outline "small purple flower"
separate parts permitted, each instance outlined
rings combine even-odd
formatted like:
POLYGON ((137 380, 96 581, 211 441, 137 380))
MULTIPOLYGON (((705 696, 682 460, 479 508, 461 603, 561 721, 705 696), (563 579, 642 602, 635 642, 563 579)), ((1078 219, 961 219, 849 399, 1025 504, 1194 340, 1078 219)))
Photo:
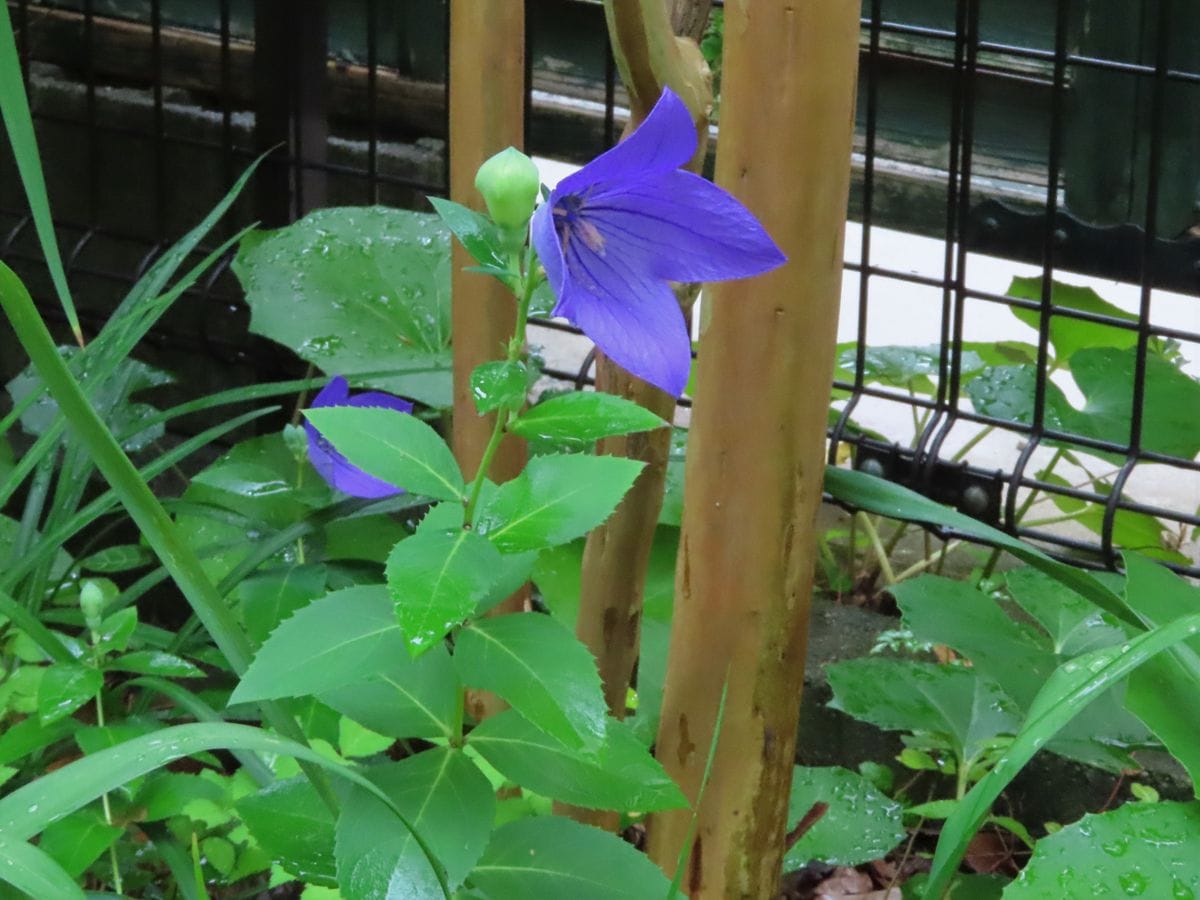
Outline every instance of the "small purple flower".
MULTIPOLYGON (((352 464, 307 420, 304 424, 308 439, 308 454, 310 462, 323 479, 335 489, 355 497, 377 499, 403 493, 402 489, 366 473, 352 464)), ((412 403, 383 392, 369 391, 350 397, 348 381, 339 375, 331 379, 312 401, 311 408, 339 406, 387 408, 410 414, 413 408, 412 403)))
POLYGON ((703 282, 752 276, 782 265, 786 258, 750 212, 728 193, 698 175, 679 169, 695 155, 697 139, 692 117, 679 97, 667 88, 645 121, 625 140, 563 180, 532 216, 532 240, 558 301, 553 313, 571 320, 587 334, 606 355, 629 372, 678 397, 685 390, 691 362, 691 343, 684 317, 668 282, 703 282))

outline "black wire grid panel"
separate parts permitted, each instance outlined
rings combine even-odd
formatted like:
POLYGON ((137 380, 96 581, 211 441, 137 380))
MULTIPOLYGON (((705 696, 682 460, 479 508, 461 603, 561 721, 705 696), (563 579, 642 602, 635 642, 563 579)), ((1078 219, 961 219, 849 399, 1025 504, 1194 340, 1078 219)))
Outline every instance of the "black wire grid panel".
MULTIPOLYGON (((1200 21, 1184 0, 1146 0, 1137 6, 1134 48, 1079 31, 1084 13, 1097 17, 1094 0, 1059 0, 1034 5, 1045 27, 1031 40, 1010 25, 1029 0, 1000 0, 1000 20, 973 0, 927 15, 911 0, 864 0, 852 217, 848 270, 855 341, 837 382, 840 414, 831 426, 830 459, 851 444, 856 465, 898 481, 1085 564, 1117 568, 1122 516, 1152 516, 1191 540, 1200 523, 1194 501, 1136 502, 1133 489, 1150 473, 1181 499, 1200 484, 1200 462, 1147 448, 1144 438, 1148 357, 1157 341, 1177 341, 1184 356, 1200 354, 1200 315, 1169 326, 1151 316, 1159 291, 1200 297, 1200 245, 1194 212, 1196 180, 1179 154, 1198 156, 1200 87, 1200 21), (1068 319, 1128 331, 1134 350, 1129 425, 1102 436, 1067 433, 1050 416, 1052 325, 1068 319), (1000 306, 1029 312, 1038 322, 1032 405, 1023 421, 977 413, 964 392, 964 338, 978 310, 1000 306), (867 362, 872 328, 892 314, 885 298, 902 288, 931 298, 924 311, 935 337, 927 394, 873 381, 867 362), (1096 85, 1134 98, 1109 110, 1108 137, 1133 146, 1116 187, 1101 174, 1102 193, 1125 193, 1124 214, 1097 217, 1079 188, 1080 135, 1096 85), (1054 304, 1052 278, 1062 269, 1137 285, 1134 319, 1054 304), (971 276, 980 252, 1034 265, 1043 277, 1039 297, 1022 299, 981 287, 971 276), (917 230, 941 240, 939 272, 878 263, 882 228, 917 230), (1030 493, 1038 497, 1095 504, 1102 513, 1091 534, 1027 525, 1030 493), (1050 452, 1106 460, 1112 471, 1102 484, 1054 477, 1044 465, 1050 452), (902 443, 856 427, 857 418, 881 407, 913 413, 912 440, 902 443), (1029 111, 1005 112, 1003 96, 1041 97, 1034 141, 1007 128, 1029 111), (1005 458, 950 452, 984 428, 1012 444, 1005 458), (929 135, 903 135, 913 105, 933 110, 929 135), (1179 227, 1179 184, 1191 194, 1191 219, 1179 227), (1011 143, 1019 163, 996 162, 1011 143)), ((232 221, 280 225, 325 204, 419 205, 423 194, 447 192, 447 3, 392 0, 294 4, 281 0, 8 0, 38 124, 64 254, 86 328, 95 331, 119 295, 262 152, 276 146, 232 221)), ((623 99, 597 5, 578 0, 528 0, 527 145, 537 154, 581 162, 614 142, 624 118, 623 99)), ((225 259, 195 290, 201 302, 182 305, 152 338, 151 350, 176 362, 191 353, 207 374, 199 383, 285 374, 293 361, 245 334, 248 315, 225 259)), ((0 257, 19 267, 40 296, 50 297, 23 197, 6 156, 0 171, 0 257)), ((581 387, 590 383, 590 355, 579 370, 547 373, 581 387)), ((1200 566, 1176 558, 1174 569, 1200 577, 1200 566)))

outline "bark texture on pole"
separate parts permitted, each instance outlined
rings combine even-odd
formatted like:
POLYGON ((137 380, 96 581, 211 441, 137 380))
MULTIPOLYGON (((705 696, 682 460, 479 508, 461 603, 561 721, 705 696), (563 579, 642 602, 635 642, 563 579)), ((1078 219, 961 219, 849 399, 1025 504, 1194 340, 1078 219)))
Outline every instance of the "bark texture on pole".
MULTIPOLYGON (((480 163, 509 145, 521 148, 524 128, 524 0, 450 0, 450 199, 482 211, 485 207, 473 184, 480 163)), ((516 305, 512 294, 495 279, 462 269, 475 263, 461 246, 454 241, 451 278, 454 363, 454 399, 452 445, 459 464, 469 478, 475 473, 494 426, 494 415, 478 416, 470 393, 469 376, 479 363, 504 357, 505 345, 515 327, 516 305)), ((507 435, 492 462, 490 476, 499 483, 518 475, 525 461, 524 442, 507 435)), ((468 712, 479 720, 503 708, 503 703, 491 694, 468 692, 468 712)), ((524 589, 496 608, 495 613, 521 610, 528 592, 524 589)))
MULTIPOLYGON (((728 696, 711 778, 700 805, 697 831, 682 889, 694 898, 766 898, 777 894, 803 674, 815 549, 815 518, 822 492, 825 436, 841 279, 844 224, 847 205, 858 44, 858 5, 841 0, 765 3, 727 0, 725 18, 722 118, 715 180, 752 209, 789 258, 787 265, 760 278, 716 284, 705 291, 713 313, 702 341, 686 468, 686 489, 668 672, 656 754, 693 802, 698 797, 723 685, 728 677, 728 696)), ((683 809, 654 816, 649 827, 649 854, 671 874, 687 836, 690 812, 683 809)))

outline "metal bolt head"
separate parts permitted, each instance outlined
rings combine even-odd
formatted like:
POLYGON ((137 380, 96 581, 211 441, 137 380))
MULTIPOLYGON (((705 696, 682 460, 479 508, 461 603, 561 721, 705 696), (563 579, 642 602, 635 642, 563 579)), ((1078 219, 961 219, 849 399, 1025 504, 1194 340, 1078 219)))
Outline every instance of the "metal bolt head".
POLYGON ((962 495, 961 502, 961 510, 971 516, 981 516, 987 511, 990 501, 987 491, 981 486, 977 484, 972 484, 967 486, 962 495))
POLYGON ((859 471, 872 476, 881 478, 885 477, 886 471, 882 461, 874 457, 869 457, 860 461, 857 467, 859 471))

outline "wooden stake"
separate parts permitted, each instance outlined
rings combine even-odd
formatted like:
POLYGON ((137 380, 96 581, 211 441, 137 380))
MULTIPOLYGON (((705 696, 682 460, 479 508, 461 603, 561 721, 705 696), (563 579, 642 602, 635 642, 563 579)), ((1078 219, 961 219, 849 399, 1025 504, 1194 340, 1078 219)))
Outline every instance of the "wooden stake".
MULTIPOLYGON (((523 142, 525 63, 524 44, 524 0, 450 0, 450 199, 482 211, 485 205, 474 187, 475 174, 482 161, 511 145, 520 148, 523 142)), ((475 263, 456 241, 453 248, 451 289, 454 366, 453 446, 458 463, 469 478, 475 473, 494 427, 494 415, 478 416, 471 396, 469 380, 471 372, 482 362, 503 358, 505 345, 515 327, 516 303, 510 292, 494 279, 462 269, 475 263)), ((526 457, 524 442, 507 435, 492 463, 489 476, 500 483, 520 473, 526 457)), ((468 692, 468 713, 479 721, 505 707, 501 700, 486 692, 468 692)), ((524 609, 529 592, 524 588, 495 609, 494 614, 524 609)))
MULTIPOLYGON (((816 543, 815 518, 822 494, 825 436, 841 279, 844 223, 847 206, 858 44, 858 5, 844 0, 791 0, 777 3, 728 0, 725 6, 724 79, 716 180, 753 210, 790 259, 786 266, 760 278, 715 284, 705 291, 713 312, 702 342, 687 461, 684 515, 668 669, 657 755, 693 802, 698 796, 723 685, 728 678, 728 700, 710 782, 704 795, 683 889, 691 898, 772 898, 778 889, 803 672, 816 543)), ((656 814, 649 827, 649 854, 665 871, 673 873, 689 829, 690 810, 656 814)))

